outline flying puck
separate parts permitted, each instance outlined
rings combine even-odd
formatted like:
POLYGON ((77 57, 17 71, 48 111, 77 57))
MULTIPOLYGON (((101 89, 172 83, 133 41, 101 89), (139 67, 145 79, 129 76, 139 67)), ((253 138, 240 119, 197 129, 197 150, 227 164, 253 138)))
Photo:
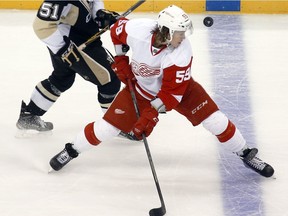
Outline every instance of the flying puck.
POLYGON ((214 21, 213 20, 211 17, 205 17, 203 21, 203 24, 207 27, 211 27, 212 26, 214 21))

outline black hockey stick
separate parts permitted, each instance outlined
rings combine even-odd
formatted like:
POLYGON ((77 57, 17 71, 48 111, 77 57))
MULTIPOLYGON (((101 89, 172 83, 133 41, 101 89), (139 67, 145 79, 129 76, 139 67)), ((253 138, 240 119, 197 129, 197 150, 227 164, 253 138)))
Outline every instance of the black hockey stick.
MULTIPOLYGON (((160 186, 157 176, 152 158, 147 140, 145 135, 143 132, 142 136, 146 151, 150 166, 153 176, 154 180, 161 203, 161 207, 159 208, 155 208, 150 210, 149 213, 150 216, 162 216, 166 214, 166 209, 160 186)), ((140 116, 140 112, 138 106, 137 101, 132 83, 130 79, 128 79, 128 85, 131 95, 134 107, 136 112, 137 118, 141 117, 140 116)))
MULTIPOLYGON (((100 31, 95 34, 91 37, 85 42, 78 47, 81 50, 85 49, 89 44, 93 42, 109 29, 109 25, 108 25, 100 31)), ((117 19, 121 18, 122 17, 126 17, 128 15, 142 4, 147 0, 140 0, 133 5, 125 12, 118 17, 117 19)))

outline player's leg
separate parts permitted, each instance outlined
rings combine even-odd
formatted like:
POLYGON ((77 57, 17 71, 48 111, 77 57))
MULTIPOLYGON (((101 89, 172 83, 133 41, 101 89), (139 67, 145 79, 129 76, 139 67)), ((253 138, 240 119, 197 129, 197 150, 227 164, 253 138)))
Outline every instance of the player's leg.
POLYGON ((53 124, 50 122, 46 122, 41 119, 41 116, 43 116, 57 100, 63 92, 70 88, 73 84, 75 79, 75 72, 74 72, 63 64, 63 63, 60 59, 55 57, 52 53, 50 53, 53 66, 54 70, 50 76, 46 79, 39 82, 35 87, 31 95, 29 103, 27 104, 22 100, 20 115, 16 125, 19 129, 24 130, 49 131, 53 129, 53 124))
MULTIPOLYGON (((98 64, 102 66, 102 69, 101 67, 97 67, 94 65, 93 69, 94 67, 93 73, 89 72, 85 74, 87 75, 92 76, 89 80, 95 82, 96 84, 100 82, 97 80, 105 80, 106 75, 104 75, 108 72, 111 80, 111 82, 103 86, 98 84, 98 100, 103 112, 109 107, 115 96, 119 90, 121 85, 121 83, 118 78, 114 72, 111 68, 111 65, 114 60, 113 61, 113 56, 104 47, 100 46, 96 45, 98 46, 93 46, 85 48, 85 53, 89 54, 89 56, 95 60, 98 64), (105 67, 106 73, 103 70, 105 67)), ((121 131, 119 135, 121 137, 134 141, 139 141, 132 131, 126 133, 126 132, 121 131)))
POLYGON ((245 165, 262 175, 266 177, 272 176, 274 172, 273 168, 268 164, 264 162, 256 156, 258 150, 255 148, 249 148, 244 138, 238 129, 227 117, 227 116, 220 111, 215 103, 203 88, 201 85, 196 82, 192 81, 189 87, 189 92, 185 95, 182 101, 176 110, 187 117, 188 120, 195 126, 201 123, 204 127, 206 129, 216 136, 220 143, 226 148, 240 157, 245 165))
POLYGON ((72 143, 66 143, 64 149, 54 156, 50 161, 50 165, 53 170, 57 171, 61 169, 73 159, 77 157, 80 153, 100 144, 103 141, 111 139, 119 134, 120 130, 113 126, 103 119, 98 120, 98 121, 87 124, 83 130, 79 132, 75 138, 72 143))
MULTIPOLYGON (((80 153, 100 144, 102 142, 110 139, 118 135, 122 131, 126 132, 130 131, 137 120, 137 118, 128 87, 121 90, 115 99, 104 115, 103 119, 87 124, 85 128, 81 131, 78 134, 72 142, 66 144, 64 149, 53 157, 50 161, 51 166, 55 171, 59 170, 63 167, 74 158, 76 158, 80 153)), ((149 101, 142 99, 142 101, 139 101, 139 106, 141 110, 150 105, 149 101)))
POLYGON ((97 96, 99 104, 104 114, 106 112, 109 107, 119 91, 121 83, 120 82, 118 78, 114 76, 110 82, 104 85, 99 85, 97 86, 98 90, 98 94, 97 96))
POLYGON ((272 176, 274 172, 273 168, 270 165, 263 161, 255 155, 258 153, 258 149, 254 148, 249 148, 244 138, 238 129, 221 111, 217 111, 204 120, 202 124, 205 128, 218 138, 218 139, 223 145, 227 149, 239 156, 242 160, 245 166, 250 168, 263 176, 268 177, 272 176))

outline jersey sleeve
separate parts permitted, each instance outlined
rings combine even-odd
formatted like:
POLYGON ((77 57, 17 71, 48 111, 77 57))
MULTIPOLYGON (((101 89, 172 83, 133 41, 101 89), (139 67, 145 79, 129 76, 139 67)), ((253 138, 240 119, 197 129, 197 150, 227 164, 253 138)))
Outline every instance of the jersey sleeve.
POLYGON ((126 24, 129 20, 126 18, 120 18, 116 23, 111 26, 110 30, 110 34, 112 41, 114 45, 118 45, 127 44, 127 37, 128 35, 125 29, 126 28, 126 24))
POLYGON ((181 67, 175 65, 169 66, 171 67, 164 68, 163 72, 162 85, 160 90, 157 96, 161 99, 165 106, 167 111, 169 111, 176 107, 181 101, 184 94, 191 78, 191 71, 192 57, 190 62, 187 66, 181 67))
POLYGON ((128 35, 126 31, 126 24, 129 20, 128 19, 123 17, 124 18, 120 18, 115 24, 111 26, 110 31, 110 33, 111 39, 114 45, 116 55, 120 56, 126 54, 126 51, 123 51, 123 45, 127 45, 127 39, 128 35))
POLYGON ((76 8, 62 1, 45 0, 42 4, 39 9, 36 17, 33 24, 33 28, 35 33, 40 40, 46 44, 53 53, 57 53, 60 48, 64 46, 65 43, 62 36, 69 34, 69 25, 74 25, 77 20, 77 12, 76 8))

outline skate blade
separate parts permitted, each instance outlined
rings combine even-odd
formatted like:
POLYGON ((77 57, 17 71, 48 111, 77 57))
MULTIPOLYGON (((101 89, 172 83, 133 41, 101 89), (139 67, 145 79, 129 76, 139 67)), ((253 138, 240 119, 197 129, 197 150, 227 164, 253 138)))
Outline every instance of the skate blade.
POLYGON ((55 172, 53 168, 50 167, 48 171, 48 174, 55 172))
POLYGON ((275 174, 273 174, 273 175, 267 178, 267 179, 276 180, 277 178, 275 174))
POLYGON ((129 142, 134 143, 132 142, 137 143, 141 143, 144 141, 142 140, 133 140, 126 137, 118 136, 114 137, 114 140, 115 138, 118 142, 118 140, 122 142, 123 141, 129 141, 127 142, 131 143, 129 142))
POLYGON ((23 139, 24 138, 30 138, 42 136, 51 136, 53 134, 52 131, 43 131, 29 130, 25 130, 17 129, 15 136, 15 138, 23 139))
POLYGON ((119 135, 114 138, 118 138, 122 140, 125 139, 123 140, 128 140, 134 142, 143 142, 143 140, 138 140, 138 139, 128 135, 124 133, 120 133, 119 135))

